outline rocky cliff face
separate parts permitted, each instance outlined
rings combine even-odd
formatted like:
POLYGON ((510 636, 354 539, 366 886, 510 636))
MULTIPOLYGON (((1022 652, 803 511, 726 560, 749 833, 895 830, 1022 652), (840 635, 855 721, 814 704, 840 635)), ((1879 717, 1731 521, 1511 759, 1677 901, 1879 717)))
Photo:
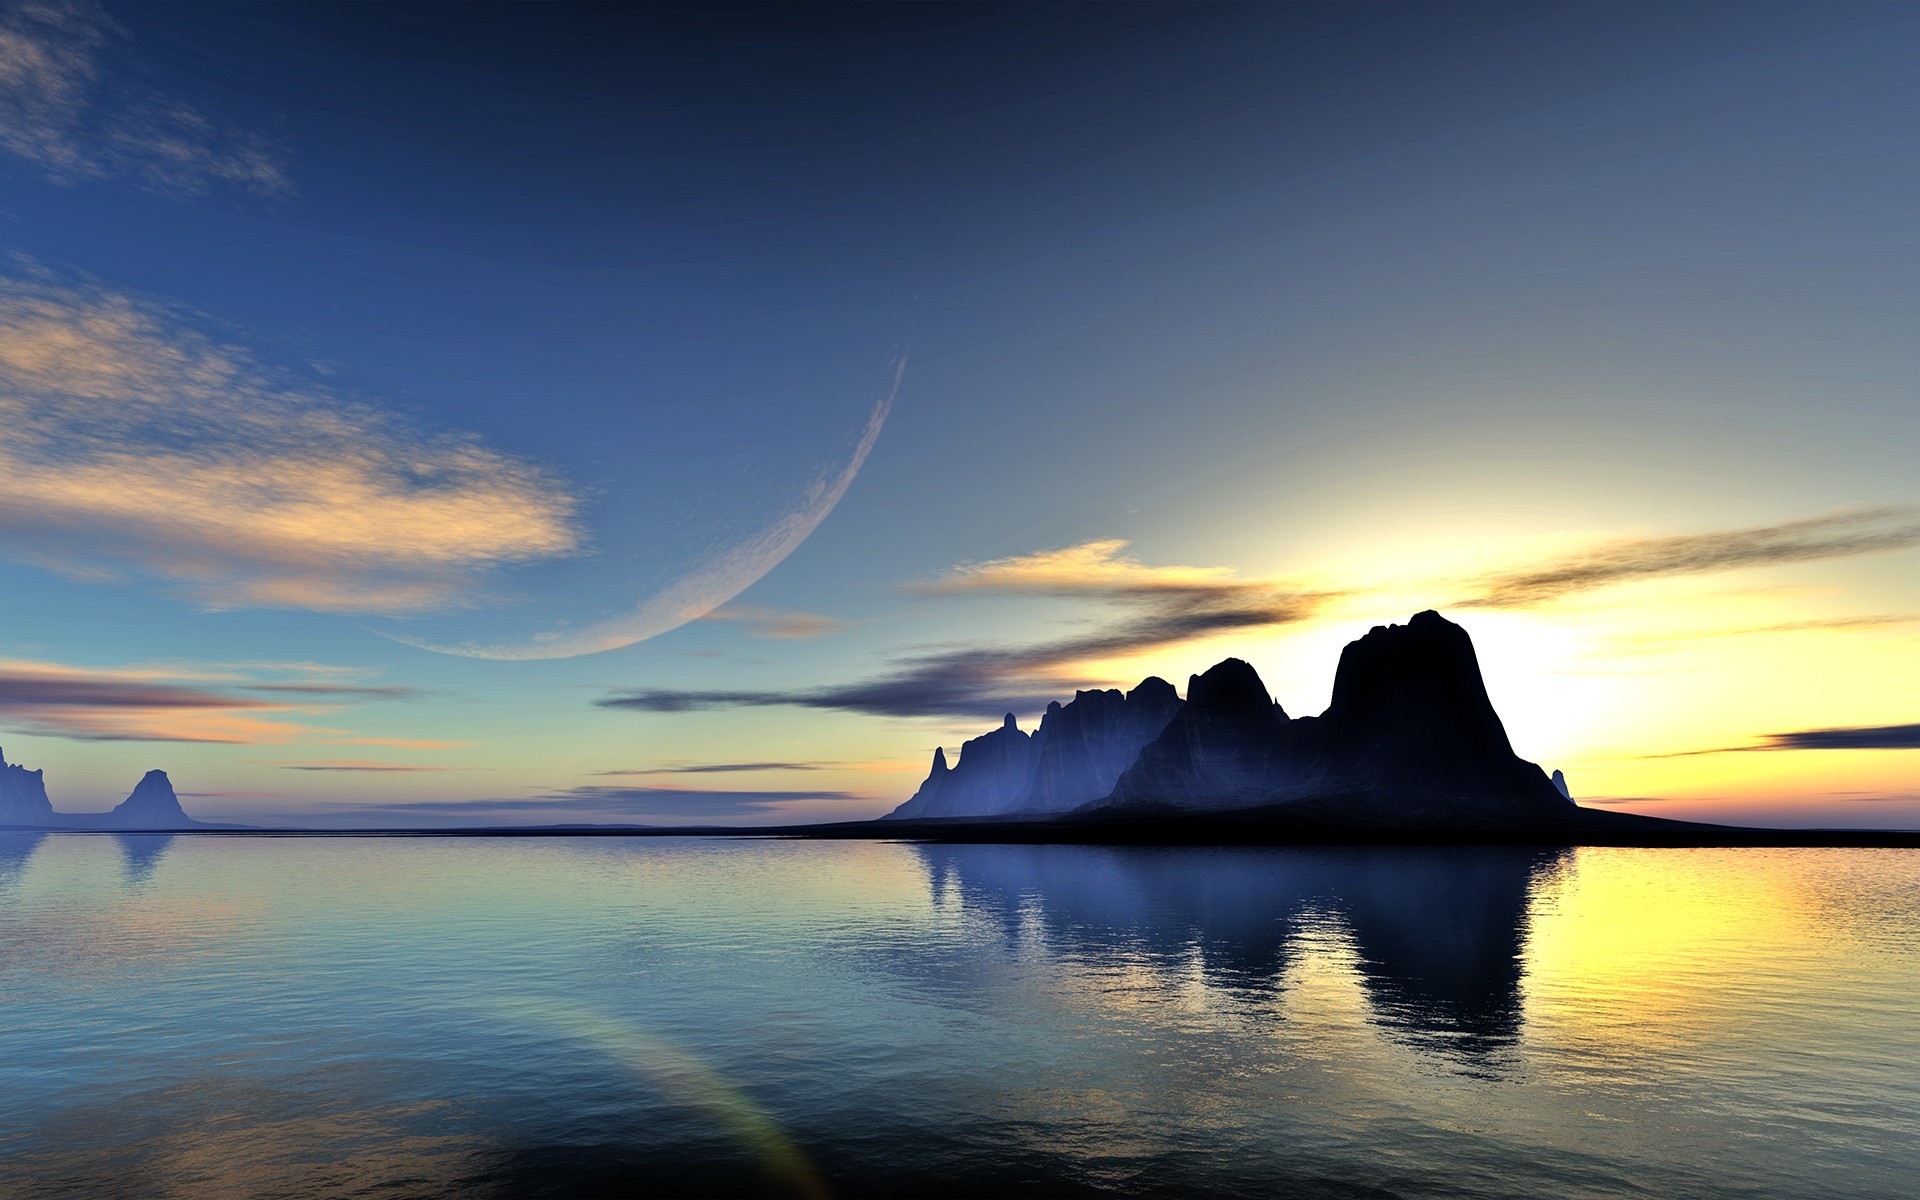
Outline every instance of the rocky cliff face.
POLYGON ((1108 795, 1124 771, 1135 762, 1141 749, 1161 734, 1181 710, 1182 703, 1170 682, 1151 676, 1126 694, 1117 689, 1077 692, 1072 703, 1050 705, 1035 736, 1035 762, 1031 780, 1010 811, 1025 813, 1061 813, 1108 795))
POLYGON ((1316 795, 1348 797, 1338 810, 1347 819, 1374 824, 1413 822, 1430 825, 1502 825, 1550 822, 1571 813, 1572 806, 1539 767, 1516 756, 1486 691, 1468 632, 1432 611, 1416 614, 1405 626, 1378 626, 1343 650, 1330 706, 1318 723, 1314 762, 1306 787, 1316 795))
POLYGON ((1187 703, 1159 736, 1140 750, 1136 763, 1118 778, 1110 802, 1120 804, 1150 803, 1203 808, 1233 807, 1262 801, 1299 772, 1289 753, 1289 717, 1271 698, 1254 668, 1240 659, 1228 659, 1189 680, 1187 703))
POLYGON ((45 826, 55 824, 56 817, 46 792, 41 770, 28 770, 21 765, 5 763, 4 752, 0 750, 0 825, 45 826))
POLYGON ((1018 728, 1014 715, 1009 712, 1000 728, 964 743, 956 764, 949 770, 942 749, 936 749, 930 776, 914 796, 887 816, 894 818, 943 818, 992 815, 1007 812, 1026 790, 1033 771, 1033 738, 1018 728))
POLYGON ((122 804, 107 813, 63 813, 53 810, 43 782, 43 772, 5 763, 4 755, 0 753, 0 826, 28 826, 58 829, 188 829, 202 826, 183 811, 165 771, 149 770, 122 804))
POLYGON ((165 771, 151 770, 143 777, 126 800, 109 812, 96 818, 96 826, 126 829, 155 829, 186 828, 195 825, 181 807, 165 771))
POLYGON ((1330 706, 1320 717, 1288 722, 1276 706, 1267 715, 1265 694, 1250 666, 1231 659, 1194 680, 1187 708, 1122 778, 1106 805, 1218 808, 1284 805, 1302 818, 1379 827, 1508 827, 1550 824, 1571 814, 1573 805, 1539 767, 1516 757, 1485 689, 1470 637, 1463 628, 1428 610, 1403 625, 1380 626, 1344 648, 1330 706))
POLYGON ((1011 713, 999 729, 963 744, 958 763, 949 770, 943 751, 936 750, 930 775, 913 797, 889 814, 889 818, 930 818, 1054 814, 1067 812, 1109 794, 1121 773, 1134 762, 1141 748, 1160 734, 1182 706, 1178 695, 1167 681, 1151 677, 1126 694, 1116 689, 1078 692, 1072 702, 1050 704, 1037 731, 1030 736, 1018 730, 1011 713))

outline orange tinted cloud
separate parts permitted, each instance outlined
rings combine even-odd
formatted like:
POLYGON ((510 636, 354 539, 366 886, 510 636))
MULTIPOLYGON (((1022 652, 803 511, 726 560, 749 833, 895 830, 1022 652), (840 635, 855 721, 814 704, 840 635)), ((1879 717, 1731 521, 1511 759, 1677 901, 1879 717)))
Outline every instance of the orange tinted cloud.
POLYGON ((381 773, 452 772, 488 771, 493 768, 473 766, 397 763, 373 760, 327 759, 302 761, 273 761, 266 764, 282 769, 315 772, 358 772, 381 773))
POLYGON ((1191 591, 1210 592, 1247 589, 1258 585, 1238 579, 1231 568, 1212 566, 1150 566, 1125 553, 1130 542, 1122 539, 1101 539, 1063 548, 957 566, 935 581, 914 585, 914 590, 931 595, 976 591, 1063 593, 1089 593, 1191 591))
POLYGON ((276 607, 394 615, 470 605, 489 569, 577 553, 576 501, 546 471, 462 436, 418 430, 371 406, 279 378, 238 349, 209 340, 168 308, 101 289, 16 279, 0 281, 0 419, 10 434, 0 445, 0 542, 13 556, 83 578, 157 578, 210 608, 276 607))
POLYGON ((162 681, 143 671, 91 670, 41 662, 0 662, 0 718, 11 727, 33 733, 84 740, 137 740, 236 743, 287 741, 302 735, 302 727, 273 719, 270 715, 288 706, 268 700, 232 696, 200 686, 162 681))
POLYGON ((706 613, 700 620, 744 623, 752 636, 771 639, 807 639, 837 632, 844 627, 844 622, 818 614, 753 606, 727 604, 706 613))
POLYGON ((123 740, 252 744, 276 744, 312 740, 331 745, 375 745, 428 750, 453 749, 467 743, 356 736, 353 731, 300 723, 298 716, 337 710, 341 705, 361 700, 390 698, 394 690, 375 687, 343 688, 328 684, 249 682, 230 670, 200 670, 189 664, 94 668, 27 660, 0 660, 0 726, 37 734, 79 740, 123 740))

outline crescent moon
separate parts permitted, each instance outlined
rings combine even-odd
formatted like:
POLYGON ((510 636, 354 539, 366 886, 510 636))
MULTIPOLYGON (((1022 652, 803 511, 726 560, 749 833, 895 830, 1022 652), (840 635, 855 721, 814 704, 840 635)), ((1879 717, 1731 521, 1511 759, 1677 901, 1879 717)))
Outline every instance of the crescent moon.
POLYGON ((757 582, 799 547, 835 508, 868 457, 887 418, 904 374, 906 359, 897 362, 890 392, 876 404, 849 459, 838 471, 828 471, 810 485, 793 507, 753 534, 698 561, 685 575, 645 600, 633 612, 576 628, 537 633, 525 642, 438 644, 382 631, 384 636, 419 648, 462 657, 499 660, 536 660, 566 658, 616 649, 655 637, 708 614, 757 582))

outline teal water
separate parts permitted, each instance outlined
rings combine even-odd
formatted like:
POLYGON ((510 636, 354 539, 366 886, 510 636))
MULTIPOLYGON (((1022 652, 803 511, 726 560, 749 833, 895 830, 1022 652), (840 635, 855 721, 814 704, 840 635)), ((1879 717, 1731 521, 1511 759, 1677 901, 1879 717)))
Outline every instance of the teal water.
POLYGON ((292 838, 0 835, 0 1193, 10 1197, 754 1195, 1911 1196, 1920 1175, 1920 853, 1898 850, 1143 849, 655 839, 292 838))

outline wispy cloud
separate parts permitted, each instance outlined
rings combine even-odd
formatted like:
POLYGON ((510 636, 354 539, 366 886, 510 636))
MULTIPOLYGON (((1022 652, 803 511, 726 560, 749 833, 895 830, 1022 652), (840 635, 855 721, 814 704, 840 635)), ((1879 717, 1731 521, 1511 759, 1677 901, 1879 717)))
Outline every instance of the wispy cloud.
POLYGON ((1623 635, 1610 641, 1608 653, 1657 653, 1696 643, 1741 637, 1811 632, 1870 630, 1920 624, 1920 614, 1875 614, 1862 616, 1813 619, 1723 628, 1672 632, 1657 632, 1623 635))
POLYGON ((318 682, 278 682, 274 683, 255 683, 242 685, 246 691, 310 698, 322 701, 345 701, 414 700, 431 697, 434 693, 406 685, 352 685, 318 682))
POLYGON ((0 659, 0 725, 34 734, 88 741, 150 741, 258 744, 316 741, 331 745, 378 745, 417 749, 448 749, 465 743, 358 737, 351 731, 301 723, 300 716, 331 711, 367 698, 363 687, 315 694, 300 685, 248 680, 227 666, 211 670, 182 663, 160 666, 90 667, 17 659, 0 659))
POLYGON ((360 760, 337 759, 313 761, 272 761, 265 764, 281 769, 312 772, 347 772, 390 773, 491 771, 493 767, 400 763, 360 760))
POLYGON ((668 763, 653 767, 597 771, 588 773, 596 777, 649 778, 663 776, 779 772, 813 772, 826 771, 883 774, 921 771, 923 762, 916 759, 912 761, 897 760, 744 761, 740 762, 668 763))
POLYGON ((470 747, 475 743, 468 741, 384 737, 337 737, 328 739, 327 744, 341 746, 366 746, 413 750, 430 751, 450 750, 470 747))
POLYGON ((1920 749, 1920 724, 1823 728, 1762 735, 1762 740, 1755 744, 1674 752, 1645 756, 1652 758, 1690 757, 1731 753, 1802 750, 1841 750, 1920 749))
POLYGON ((289 740, 303 732, 298 726, 266 717, 289 707, 268 700, 234 695, 197 685, 168 682, 132 671, 83 669, 48 663, 0 661, 0 723, 29 733, 89 741, 129 740, 231 743, 289 740))
POLYGON ((599 820, 634 822, 665 818, 707 820, 745 816, 778 816, 785 805, 797 802, 833 802, 866 801, 872 798, 841 791, 806 791, 712 790, 651 787, 581 786, 534 797, 391 803, 361 810, 372 816, 469 818, 524 823, 570 823, 599 820))
POLYGON ((1826 728, 1767 735, 1767 744, 1757 749, 1803 750, 1920 749, 1920 724, 1883 726, 1826 728))
POLYGON ((1272 585, 1239 579, 1231 568, 1215 566, 1151 566, 1126 553, 1131 543, 1122 539, 1101 539, 1068 547, 956 566, 941 578, 910 585, 912 591, 934 596, 973 592, 1020 593, 1102 597, 1195 594, 1210 597, 1271 591, 1272 585))
POLYGON ((844 622, 819 614, 752 606, 726 604, 707 613, 700 619, 710 621, 738 622, 744 624, 751 636, 770 639, 807 639, 835 633, 844 628, 844 622))
POLYGON ((1615 584, 1906 550, 1920 545, 1920 508, 1891 505, 1848 509, 1816 517, 1771 525, 1674 536, 1622 539, 1600 543, 1547 565, 1488 575, 1475 582, 1475 592, 1455 603, 1462 607, 1523 608, 1547 604, 1577 594, 1615 584))
POLYGON ((185 197, 228 185, 268 197, 293 192, 279 152, 261 135, 223 126, 181 99, 145 83, 132 56, 130 34, 95 4, 72 0, 41 0, 13 5, 0 15, 0 147, 32 164, 57 183, 70 184, 105 178, 124 179, 158 192, 185 197))
POLYGON ((768 771, 818 771, 832 768, 842 764, 823 762, 798 762, 767 761, 763 762, 732 762, 673 765, 639 769, 598 771, 591 773, 597 776, 640 776, 698 774, 746 773, 768 771))
POLYGON ((1634 804, 1662 803, 1670 801, 1671 797, 1639 796, 1607 797, 1584 797, 1579 797, 1579 804, 1584 806, 1599 805, 1608 806, 1634 804))
POLYGON ((457 607, 484 593, 482 578, 494 568, 575 553, 580 547, 573 499, 547 472, 460 435, 428 433, 364 403, 279 377, 240 349, 207 338, 182 312, 98 287, 55 283, 41 276, 0 280, 0 511, 0 551, 82 579, 156 579, 210 608, 269 607, 394 614, 457 607))
POLYGON ((1094 601, 1118 616, 1086 632, 1028 645, 937 648, 901 656, 893 670, 864 681, 795 691, 634 689, 597 700, 599 707, 655 712, 680 712, 733 707, 785 705, 850 711, 882 716, 995 717, 1007 711, 1034 712, 1064 694, 1099 681, 1088 679, 1087 665, 1098 660, 1138 654, 1229 632, 1273 627, 1306 619, 1331 598, 1329 594, 1294 590, 1274 582, 1241 580, 1221 567, 1149 567, 1123 555, 1127 543, 1113 539, 1033 555, 962 565, 941 579, 913 586, 927 595, 1044 593, 1094 601))

